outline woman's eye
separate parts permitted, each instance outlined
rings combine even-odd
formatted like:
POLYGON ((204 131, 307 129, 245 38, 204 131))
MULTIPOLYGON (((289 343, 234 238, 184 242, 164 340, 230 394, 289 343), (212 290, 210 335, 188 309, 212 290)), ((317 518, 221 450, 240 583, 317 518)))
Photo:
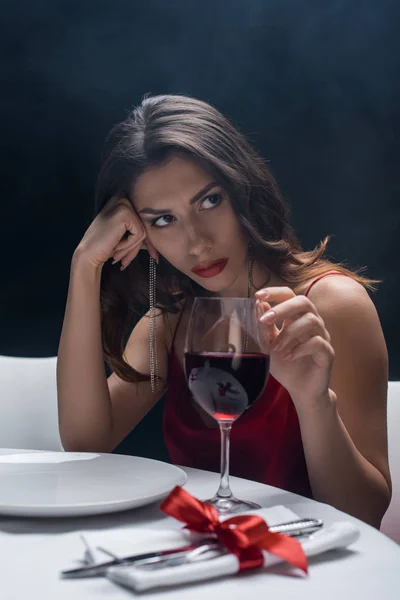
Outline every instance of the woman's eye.
POLYGON ((202 201, 201 204, 201 208, 207 209, 212 208, 216 206, 221 202, 222 198, 221 194, 214 194, 210 196, 209 196, 202 201))
POLYGON ((173 215, 164 215, 162 216, 152 220, 151 222, 151 226, 154 227, 162 228, 166 226, 175 220, 175 216, 174 218, 173 215))

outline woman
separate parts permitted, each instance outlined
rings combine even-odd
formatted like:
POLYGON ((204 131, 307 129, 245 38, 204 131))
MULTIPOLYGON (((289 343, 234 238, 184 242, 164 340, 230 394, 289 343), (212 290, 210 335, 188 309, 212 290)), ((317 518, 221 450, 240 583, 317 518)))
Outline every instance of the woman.
POLYGON ((315 497, 378 527, 390 500, 391 486, 388 466, 386 420, 387 354, 379 319, 365 288, 372 288, 374 282, 322 258, 328 239, 312 252, 304 252, 288 222, 288 209, 268 168, 243 137, 220 113, 206 103, 181 96, 146 97, 127 119, 113 129, 107 141, 98 183, 96 216, 76 250, 72 260, 69 291, 58 356, 59 430, 65 450, 111 452, 168 390, 164 418, 164 436, 173 462, 218 470, 219 434, 212 419, 189 399, 182 370, 184 338, 193 297, 201 295, 252 296, 258 299, 260 328, 271 350, 270 378, 260 400, 235 423, 232 432, 231 472, 315 497), (113 372, 106 378, 103 356, 113 372), (157 298, 157 312, 154 308, 154 292, 157 298))

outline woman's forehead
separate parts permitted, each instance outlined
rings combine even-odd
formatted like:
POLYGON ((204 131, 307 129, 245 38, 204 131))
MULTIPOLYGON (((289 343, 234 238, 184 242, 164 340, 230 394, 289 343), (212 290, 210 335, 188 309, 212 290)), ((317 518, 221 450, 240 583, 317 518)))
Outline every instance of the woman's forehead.
POLYGON ((145 206, 153 205, 162 202, 168 204, 168 202, 187 201, 191 198, 208 183, 214 180, 210 173, 196 161, 187 157, 177 156, 173 156, 162 164, 148 168, 136 181, 133 187, 132 194, 132 199, 138 211, 145 206))

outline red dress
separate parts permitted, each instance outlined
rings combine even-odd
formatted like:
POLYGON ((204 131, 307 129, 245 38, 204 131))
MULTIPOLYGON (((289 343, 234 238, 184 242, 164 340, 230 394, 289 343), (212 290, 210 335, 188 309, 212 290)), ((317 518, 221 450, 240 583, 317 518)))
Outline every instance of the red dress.
MULTIPOLYGON (((257 401, 234 422, 231 432, 230 463, 230 474, 268 484, 306 496, 312 497, 296 409, 287 390, 270 375, 266 387, 257 401)), ((189 397, 185 376, 177 359, 172 344, 168 380, 168 389, 164 411, 163 424, 164 437, 171 459, 174 464, 218 472, 220 467, 220 433, 218 428, 210 428, 204 423, 189 397)), ((340 273, 332 271, 319 276, 311 284, 305 294, 307 296, 311 288, 318 280, 327 275, 340 273)))

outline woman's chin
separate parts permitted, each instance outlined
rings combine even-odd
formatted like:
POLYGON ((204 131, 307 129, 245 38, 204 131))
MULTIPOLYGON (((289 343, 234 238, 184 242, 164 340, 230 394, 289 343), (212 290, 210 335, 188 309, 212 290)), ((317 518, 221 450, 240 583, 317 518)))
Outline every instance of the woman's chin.
POLYGON ((208 281, 196 281, 203 289, 211 293, 223 296, 237 296, 237 289, 235 293, 234 285, 232 281, 224 281, 218 277, 212 278, 208 281), (213 279, 213 281, 210 280, 213 279))
POLYGON ((200 279, 191 277, 193 281, 205 290, 214 293, 218 294, 222 292, 225 287, 221 281, 216 281, 219 277, 207 278, 209 279, 204 278, 200 279))

